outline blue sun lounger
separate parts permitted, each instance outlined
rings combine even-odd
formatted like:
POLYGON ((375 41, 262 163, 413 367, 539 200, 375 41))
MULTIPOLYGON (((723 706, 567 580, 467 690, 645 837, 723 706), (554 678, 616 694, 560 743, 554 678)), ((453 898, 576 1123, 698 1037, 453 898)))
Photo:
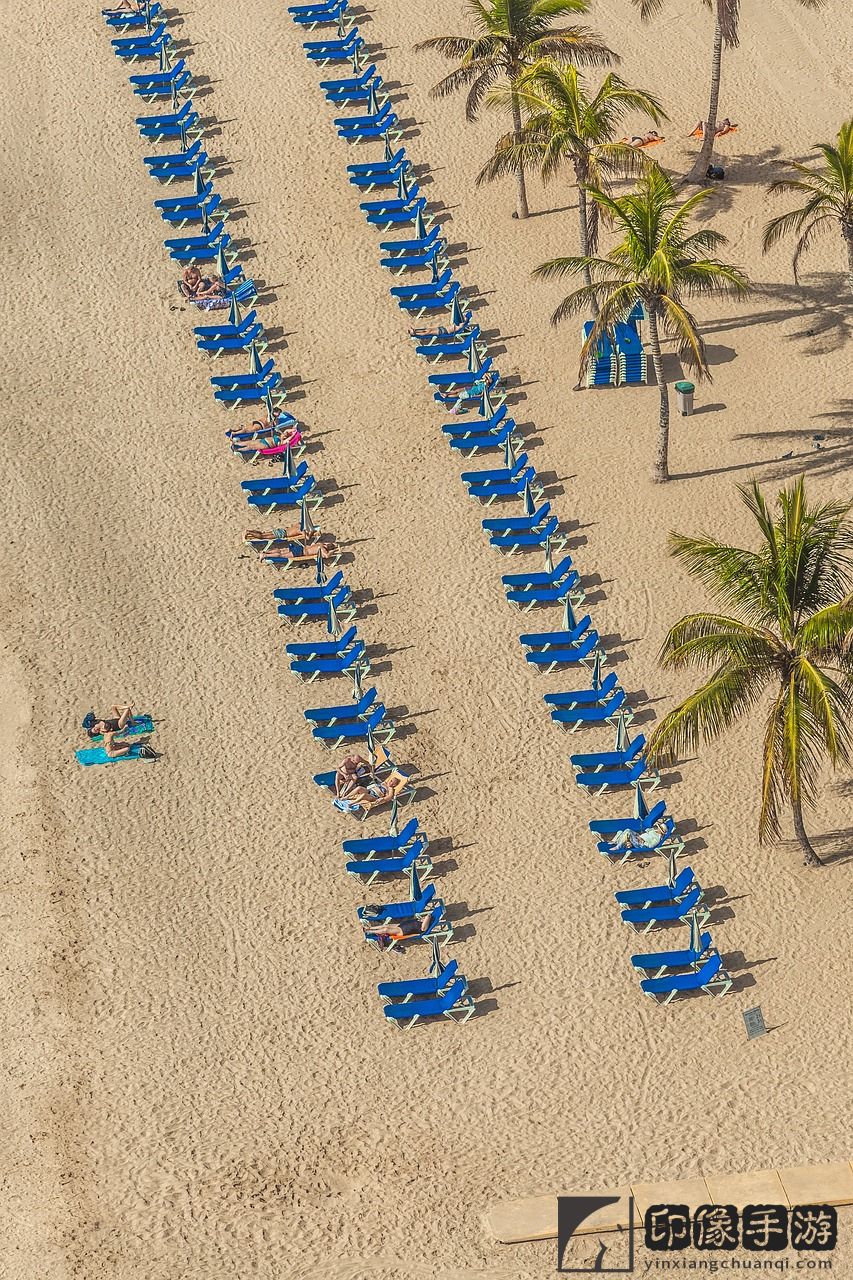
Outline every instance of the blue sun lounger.
POLYGON ((356 666, 360 666, 363 673, 369 669, 364 643, 359 640, 352 648, 337 656, 304 658, 291 661, 290 670, 310 683, 320 675, 335 675, 347 673, 356 666))
POLYGON ((304 500, 309 499, 312 505, 320 505, 323 496, 316 490, 316 483, 313 476, 306 476, 300 486, 296 489, 271 489, 262 493, 248 493, 247 498, 248 505, 255 507, 264 512, 298 507, 304 500))
MULTIPOLYGON (((584 597, 577 572, 573 570, 564 579, 552 586, 542 586, 527 590, 506 588, 506 601, 526 613, 535 607, 543 607, 564 603, 567 596, 579 603, 584 597)), ((548 654, 553 655, 557 650, 548 650, 548 654)), ((534 655, 527 655, 529 660, 534 655)))
POLYGON ((327 599, 344 585, 343 574, 339 569, 325 584, 310 584, 276 588, 273 592, 273 598, 278 601, 289 602, 306 599, 327 599))
POLYGON ((180 161, 161 166, 149 166, 149 176, 167 186, 176 181, 184 181, 196 178, 199 173, 203 176, 212 174, 213 170, 206 152, 200 151, 194 158, 186 162, 180 161))
MULTIPOLYGON (((258 323, 257 312, 253 309, 244 316, 239 325, 234 325, 226 320, 220 322, 197 326, 192 329, 195 337, 206 341, 217 338, 229 338, 239 336, 258 323)), ((232 441, 243 439, 252 439, 258 432, 225 432, 232 441)), ((280 421, 279 426, 286 425, 280 421)), ((265 436, 269 433, 264 431, 265 436)))
MULTIPOLYGON (((615 672, 611 671, 596 689, 590 688, 574 691, 551 693, 543 695, 543 700, 548 708, 568 708, 578 706, 592 706, 599 705, 606 701, 617 686, 617 677, 615 672)), ((588 617, 582 620, 588 624, 588 617)))
POLYGON ((413 1000, 405 1003, 390 1003, 385 1005, 383 1011, 386 1018, 392 1021, 403 1030, 412 1028, 420 1019, 444 1016, 453 1021, 464 1023, 475 1013, 474 1000, 467 993, 467 984, 465 978, 457 978, 443 993, 430 999, 413 1000))
POLYGON ((625 691, 619 687, 607 701, 597 705, 588 705, 578 704, 551 710, 550 717, 553 722, 567 726, 568 730, 573 733, 583 726, 607 722, 616 715, 625 702, 625 691))
MULTIPOLYGON (((279 603, 276 608, 279 616, 298 625, 309 619, 327 620, 329 612, 329 601, 324 599, 314 600, 309 599, 295 602, 279 603)), ((350 588, 342 587, 336 595, 331 598, 339 617, 352 618, 356 609, 350 600, 350 588)))
POLYGON ((180 90, 187 82, 191 83, 191 77, 185 60, 181 57, 168 71, 139 73, 130 75, 129 80, 134 95, 143 97, 152 96, 164 96, 171 95, 173 86, 180 90))
POLYGON ((466 369, 441 371, 428 375, 428 383, 432 386, 444 388, 467 387, 479 381, 491 371, 493 362, 491 355, 483 362, 478 370, 474 371, 466 369))
POLYGON ((98 746, 80 749, 75 752, 76 759, 83 766, 89 766, 116 763, 141 759, 142 744, 131 744, 129 753, 121 756, 109 756, 103 746, 98 746))
POLYGON ((398 923, 430 914, 436 907, 444 905, 440 900, 436 900, 434 885, 430 884, 425 887, 418 900, 372 906, 364 906, 357 908, 357 916, 362 923, 369 927, 390 923, 398 923))
POLYGON ((323 641, 297 642, 285 644, 285 652, 292 657, 302 659, 340 657, 357 638, 357 627, 351 626, 339 638, 323 641))
MULTIPOLYGON (((252 479, 241 482, 241 488, 244 492, 251 493, 267 492, 271 490, 282 491, 289 491, 299 487, 304 481, 308 473, 307 463, 303 460, 290 475, 270 476, 252 479)), ((276 590, 277 598, 284 598, 300 589, 295 587, 283 587, 276 590)), ((334 576, 340 578, 340 572, 334 576)))
POLYGON ((702 990, 708 994, 724 995, 732 988, 733 981, 730 975, 723 967, 719 953, 714 952, 697 971, 687 973, 666 975, 662 977, 643 980, 640 985, 643 993, 663 1004, 669 1003, 678 993, 702 990))
POLYGON ((230 235, 221 233, 221 222, 211 232, 209 237, 188 238, 182 247, 170 248, 169 255, 171 260, 181 262, 188 262, 215 261, 221 250, 227 249, 231 242, 230 235))
POLYGON ((571 630, 556 630, 539 633, 525 633, 519 637, 520 643, 525 651, 537 651, 546 652, 569 645, 573 645, 586 633, 590 626, 590 616, 584 615, 571 630))
POLYGON ((566 543, 566 536, 560 533, 556 516, 552 516, 544 525, 525 533, 520 532, 516 533, 496 534, 489 537, 489 545, 505 554, 512 554, 518 551, 544 547, 548 543, 556 549, 562 550, 566 543))
POLYGON ((615 899, 620 906, 641 909, 663 904, 671 905, 684 899, 694 889, 695 877, 692 868, 685 867, 679 873, 672 885, 666 884, 645 888, 616 891, 614 895, 615 899))
POLYGON ((525 661, 548 674, 559 666, 583 663, 590 657, 594 658, 599 640, 599 633, 593 629, 587 631, 582 640, 574 644, 566 644, 525 653, 525 661))
POLYGON ((102 15, 110 28, 123 30, 135 28, 143 28, 150 31, 150 22, 161 15, 161 4, 156 0, 147 9, 143 8, 136 12, 118 9, 112 10, 102 8, 102 15))
POLYGON ((202 156, 201 142, 196 138, 186 150, 170 154, 162 155, 158 153, 143 157, 143 163, 151 169, 167 168, 177 165, 188 164, 202 156))
POLYGON ((192 135, 201 132, 199 125, 199 117, 197 113, 191 112, 179 120, 169 121, 164 119, 162 123, 154 123, 144 126, 140 126, 140 135, 143 140, 158 142, 192 135))
POLYGON ((353 27, 346 37, 315 41, 303 42, 303 48, 309 60, 315 62, 321 66, 329 64, 351 61, 357 50, 361 54, 365 49, 365 44, 358 32, 358 27, 353 27))
POLYGON ((646 772, 646 765, 644 759, 639 759, 629 766, 617 767, 596 772, 575 774, 575 779, 578 785, 588 789, 594 794, 599 794, 610 788, 625 787, 630 786, 644 778, 650 781, 650 790, 655 788, 659 783, 659 774, 646 772))
POLYGON ((445 990, 455 979, 458 967, 458 961, 453 959, 442 966, 438 974, 431 977, 386 982, 378 984, 378 991, 381 998, 389 1002, 404 1002, 417 997, 436 996, 445 990))
POLYGON ((447 266, 440 276, 435 280, 424 281, 420 283, 392 286, 390 292, 393 297, 400 299, 415 299, 426 293, 439 293, 450 283, 452 276, 451 269, 447 266))
POLYGON ((632 967, 645 972, 651 971, 650 978, 660 977, 669 970, 684 968, 689 966, 698 967, 700 961, 704 960, 709 954, 718 954, 713 946, 710 932, 705 932, 700 935, 699 948, 695 950, 688 948, 664 952, 635 954, 631 958, 632 967))
POLYGON ((423 840, 425 849, 427 845, 426 834, 418 830, 418 820, 412 817, 397 834, 344 840, 341 845, 344 852, 352 855, 375 857, 400 853, 414 842, 423 840))
POLYGON ((364 940, 376 949, 384 952, 391 951, 398 947, 435 940, 449 942, 453 936, 453 925, 447 918, 442 904, 434 910, 421 922, 412 922, 413 925, 420 923, 421 927, 406 933, 405 937, 398 939, 390 939, 373 935, 381 935, 385 932, 381 926, 373 930, 365 927, 364 940))
POLYGON ((370 735, 375 741, 388 742, 394 735, 397 729, 393 722, 386 720, 386 708, 380 703, 373 710, 367 719, 319 726, 312 729, 312 737, 330 749, 336 749, 345 742, 349 743, 365 741, 370 735))
POLYGON ((425 882, 433 873, 433 865, 423 845, 415 844, 399 856, 373 859, 351 860, 345 864, 345 870, 352 876, 363 881, 364 888, 368 888, 381 875, 401 876, 409 874, 414 866, 421 881, 425 882))
POLYGON ((507 419, 503 425, 496 431, 483 434, 467 434, 459 436, 451 436, 448 440, 449 447, 467 458, 476 456, 479 452, 488 452, 504 449, 509 438, 512 437, 514 444, 523 448, 523 439, 516 435, 517 428, 515 422, 511 419, 507 419))
POLYGON ((343 86, 335 90, 327 90, 325 94, 327 101, 336 105, 350 105, 368 101, 373 93, 378 99, 384 95, 384 84, 381 76, 376 73, 375 65, 367 69, 370 73, 366 81, 361 77, 353 78, 353 82, 347 87, 343 86))
POLYGON ((707 909, 698 907, 702 896, 702 889, 694 882, 693 886, 686 895, 678 900, 639 908, 629 907, 621 911, 621 919, 637 932, 648 932, 654 928, 667 924, 685 921, 693 911, 697 909, 702 925, 708 920, 710 913, 707 909))
MULTIPOLYGON (((160 208, 160 215, 163 220, 180 228, 190 223, 198 223, 203 222, 205 218, 210 219, 219 207, 221 203, 221 195, 214 194, 200 203, 189 203, 177 208, 160 208)), ((224 219, 228 216, 228 210, 222 210, 219 216, 224 219)))
MULTIPOLYGON (((191 91, 193 87, 192 77, 188 70, 184 70, 181 74, 174 76, 169 73, 170 79, 162 83, 152 83, 148 86, 139 86, 133 90, 134 94, 148 100, 155 100, 159 98, 170 98, 184 91, 191 91)), ((153 82, 156 77, 147 77, 153 82)))
POLYGON ((376 74, 376 64, 372 64, 356 75, 320 81, 320 87, 327 98, 332 99, 339 93, 346 93, 354 89, 368 89, 371 82, 376 74))
MULTIPOLYGON (((145 130, 156 129, 165 125, 179 125, 184 124, 189 128, 189 123, 192 117, 198 118, 194 110, 192 101, 188 99, 184 101, 177 112, 158 113, 151 115, 143 115, 135 118, 135 122, 145 136, 145 130)), ((180 136, 180 127, 177 134, 180 136)))
POLYGON ((338 23, 343 16, 347 9, 347 0, 337 0, 333 5, 326 5, 302 7, 300 12, 289 11, 295 23, 311 28, 338 23))
MULTIPOLYGON (((351 173, 349 177, 350 184, 368 193, 376 189, 396 187, 403 173, 410 171, 411 167, 408 159, 404 159, 396 165, 381 168, 365 166, 370 171, 362 173, 351 173)), ((400 148, 398 154, 405 154, 404 149, 400 148)), ((351 170, 357 166, 348 166, 351 170)))
MULTIPOLYGON (((411 254, 423 254, 438 245, 441 231, 439 224, 430 225, 432 221, 431 215, 424 213, 424 224, 430 228, 424 236, 410 239, 398 239, 380 242, 378 247, 392 258, 405 256, 411 254)), ((426 340, 432 335, 425 335, 426 340)))
POLYGON ((333 724, 337 722, 363 718, 370 710, 376 700, 377 692, 374 687, 365 692, 357 703, 351 702, 329 707, 308 709, 303 713, 306 720, 319 724, 333 724))
MULTIPOLYGON (((281 382, 281 375, 276 372, 269 377, 265 382, 250 386, 242 386, 218 389, 214 393, 215 399, 231 408, 236 408, 245 403, 258 403, 267 399, 267 393, 274 393, 281 382)), ((279 399, 283 398, 280 393, 273 399, 279 399)))
POLYGON ((468 496, 477 500, 485 505, 489 505, 498 498, 504 499, 517 497, 521 498, 528 483, 536 500, 541 499, 542 491, 540 483, 533 468, 529 467, 525 470, 520 472, 512 479, 501 481, 485 482, 481 484, 469 483, 467 487, 468 496))
POLYGON ((373 175, 385 176, 389 171, 397 171, 403 167, 410 169, 411 165, 407 157, 405 147, 401 146, 389 159, 378 159, 364 162, 350 163, 345 167, 350 180, 363 178, 368 179, 373 175))
POLYGON ((162 47, 171 43, 171 37, 166 29, 165 23, 161 21, 154 30, 111 39, 111 45, 115 54, 120 58, 133 60, 140 58, 159 57, 162 47))
MULTIPOLYGON (((417 318, 429 311, 450 309, 460 289, 459 282, 454 281, 443 293, 426 294, 415 299, 398 299, 398 305, 401 310, 415 312, 417 318)), ((436 399, 440 398, 436 393, 436 399)))
POLYGON ((442 433, 453 438, 462 438, 475 435, 492 434, 504 424, 508 411, 505 403, 501 403, 493 412, 490 418, 486 419, 479 416, 443 424, 441 428, 442 433))
POLYGON ((261 350, 265 350, 267 345, 264 335, 264 328, 259 322, 246 329, 240 330, 231 335, 221 335, 215 338, 197 338, 197 345, 199 350, 212 354, 215 359, 224 352, 235 352, 248 350, 253 343, 261 350))
POLYGON ((208 178, 200 189, 186 195, 155 199, 153 203, 155 208, 161 211, 179 211, 186 208, 191 208, 205 202, 208 198, 213 196, 213 184, 208 178))
POLYGON ((362 202, 362 210, 365 214, 367 223, 384 229, 397 225, 404 225, 414 221, 419 206, 423 198, 418 195, 418 188, 416 184, 412 189, 408 198, 403 200, 388 197, 386 201, 368 202, 362 202), (364 203, 376 204, 376 208, 369 210, 364 209, 364 203))
POLYGON ((572 766, 576 771, 588 773, 599 769, 603 770, 614 767, 623 767, 630 764, 641 756, 646 746, 646 740, 643 734, 639 735, 628 743, 624 750, 610 750, 602 752, 574 754, 570 758, 572 766))
POLYGON ((567 554, 550 570, 516 574, 510 574, 502 575, 502 584, 507 587, 519 590, 534 590, 544 587, 554 587, 565 578, 573 568, 571 556, 567 554))
MULTIPOLYGON (((652 844, 626 845, 620 842, 617 846, 613 841, 598 841, 597 851, 617 865, 621 865, 633 857, 646 857, 653 852, 662 853, 673 849, 677 857, 685 847, 684 841, 677 832, 673 818, 667 815, 664 822, 664 829, 652 844)), ((664 806, 662 801, 656 808, 663 811, 664 806)))
POLYGON ((386 99, 377 111, 360 116, 336 117, 334 123, 339 137, 346 139, 357 139, 361 135, 372 136, 376 130, 387 126, 392 120, 396 122, 396 116, 392 111, 390 102, 386 99))
POLYGON ((630 817, 613 819, 600 819, 589 822, 590 829, 593 833, 606 835, 615 834, 624 830, 640 833, 649 829, 664 817, 666 806, 665 801, 661 800, 655 804, 645 817, 641 818, 630 817))
MULTIPOLYGON (((270 356, 260 367, 257 374, 250 373, 223 375, 214 375, 209 379, 211 386, 227 390, 238 388, 252 388, 266 381, 272 373, 274 368, 274 359, 270 356)), ((247 481, 241 483, 244 489, 253 482, 247 481)))
MULTIPOLYGON (((435 341, 416 346, 416 354, 425 358, 431 363, 436 363, 440 360, 450 358, 461 358, 468 355, 472 346, 476 345, 479 352, 484 355, 485 349, 485 343, 480 341, 480 325, 474 325, 471 329, 457 337, 449 337, 444 341, 435 341)), ((395 259, 384 259, 380 265, 389 265, 395 259)), ((438 232, 437 226, 433 229, 438 232)), ((441 241, 442 246, 446 243, 441 241)))
POLYGON ((420 270, 446 268, 448 264, 444 252, 446 245, 445 240, 437 240, 430 248, 424 251, 410 255, 403 255, 381 258, 379 265, 392 271, 393 275, 400 276, 407 272, 420 270))

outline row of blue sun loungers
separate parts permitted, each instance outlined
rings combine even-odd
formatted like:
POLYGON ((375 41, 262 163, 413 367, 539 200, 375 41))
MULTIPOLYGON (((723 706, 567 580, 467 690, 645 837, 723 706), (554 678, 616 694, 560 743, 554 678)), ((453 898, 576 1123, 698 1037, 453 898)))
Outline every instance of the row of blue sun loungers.
MULTIPOLYGON (((230 238, 224 227, 226 212, 212 182, 212 169, 198 133, 200 119, 189 100, 179 104, 179 93, 191 90, 192 78, 183 60, 169 67, 170 37, 163 24, 145 30, 145 15, 129 15, 120 25, 118 13, 104 13, 112 28, 133 30, 133 35, 113 42, 113 50, 125 60, 159 59, 160 70, 130 77, 133 93, 149 99, 171 98, 171 110, 136 118, 141 137, 160 143, 180 139, 180 151, 145 156, 147 171, 162 185, 193 182, 192 193, 156 199, 154 204, 163 221, 179 229, 200 223, 200 232, 171 237, 163 243, 174 263, 214 263, 229 292, 229 316, 193 328, 198 348, 212 356, 249 351, 249 372, 217 375, 210 379, 214 398, 227 407, 262 402, 284 422, 299 427, 295 419, 280 408, 281 375, 264 353, 268 345, 262 322, 254 309, 241 316, 240 305, 255 299, 254 285, 229 258, 230 238)), ((367 887, 379 878, 410 877, 414 900, 359 910, 366 939, 375 946, 390 949, 382 930, 393 924, 400 933, 389 945, 449 941, 454 931, 432 885, 421 886, 434 874, 426 837, 413 819, 400 834, 345 843, 347 873, 367 887)), ((394 809, 415 797, 417 785, 388 755, 387 746, 397 730, 373 686, 349 703, 313 707, 304 713, 314 740, 329 749, 365 743, 377 758, 377 777, 396 774, 404 785, 397 791, 394 809)), ((380 992, 387 1020, 404 1029, 438 1015, 465 1022, 475 1008, 456 961, 440 963, 436 952, 431 977, 382 985, 380 992)), ((339 570, 327 581, 318 569, 317 583, 277 588, 273 595, 278 615, 290 624, 346 622, 356 613, 351 590, 339 570)), ((321 677, 348 674, 361 679, 370 671, 366 649, 354 624, 332 639, 286 644, 291 671, 307 683, 321 677)), ((323 498, 304 460, 294 467, 289 453, 282 473, 244 480, 240 486, 250 507, 265 513, 299 509, 302 520, 323 498)), ((340 135, 351 140, 392 136, 394 120, 387 103, 377 102, 382 80, 371 69, 325 86, 330 101, 347 104, 367 102, 366 117, 339 119, 340 135)), ((400 188, 395 196, 366 203, 368 220, 381 226, 402 225, 423 213, 424 205, 407 164, 386 185, 400 188)), ((346 0, 335 3, 303 9, 298 20, 310 27, 344 19, 346 0)), ((245 452, 255 432, 228 433, 231 446, 245 452)), ((317 784, 334 790, 334 772, 315 776, 317 784)), ((384 184, 378 172, 364 183, 369 190, 384 184)), ((151 5, 150 20, 157 18, 161 6, 151 5)), ((433 234, 433 258, 438 259, 439 246, 433 234)), ((405 302, 421 301, 406 291, 405 302)))
MULTIPOLYGON (((559 605, 564 613, 563 628, 520 636, 525 661, 545 673, 568 667, 592 667, 590 687, 544 696, 550 720, 572 733, 592 725, 616 725, 617 742, 614 750, 573 755, 570 761, 577 785, 594 796, 632 787, 638 795, 635 817, 591 822, 599 853, 620 866, 639 852, 679 853, 684 846, 662 801, 648 810, 640 786, 653 791, 661 779, 645 760, 645 737, 629 738, 627 728, 634 716, 614 671, 600 676, 605 654, 588 614, 577 620, 573 611, 585 599, 580 576, 568 554, 553 564, 553 553, 565 551, 566 537, 543 494, 543 488, 523 448, 523 439, 502 398, 500 379, 477 326, 461 301, 459 282, 454 280, 440 228, 432 223, 405 148, 390 127, 381 134, 385 143, 383 158, 346 165, 349 184, 370 198, 359 202, 369 224, 412 229, 409 238, 380 241, 380 264, 398 276, 427 271, 429 278, 393 285, 389 291, 400 308, 416 317, 446 311, 450 323, 438 322, 431 333, 414 332, 416 353, 438 369, 426 376, 438 402, 458 410, 475 404, 479 413, 444 424, 442 431, 452 449, 472 458, 482 452, 504 452, 504 465, 461 473, 468 495, 485 506, 523 499, 524 515, 485 517, 481 523, 491 546, 505 555, 545 549, 545 570, 502 576, 507 601, 522 612, 559 605), (654 830, 651 841, 640 849, 624 843, 626 835, 639 837, 654 830), (466 367, 445 370, 444 361, 462 359, 466 367)), ((376 128, 392 114, 374 64, 361 69, 362 44, 356 28, 345 32, 340 12, 315 8, 310 11, 313 24, 339 22, 336 39, 305 43, 306 56, 317 62, 353 62, 353 75, 320 82, 328 101, 370 105, 367 116, 339 117, 333 121, 340 137, 351 140, 365 128, 376 128)), ((643 992, 665 1003, 681 990, 723 990, 730 981, 704 933, 701 947, 636 959, 635 968, 652 973, 642 981, 643 992)), ((641 932, 671 923, 706 920, 701 890, 688 867, 669 884, 627 892, 621 918, 641 932)), ((643 312, 639 307, 614 328, 615 346, 605 334, 589 375, 590 385, 646 381, 646 359, 637 328, 643 312)), ((425 891, 420 913, 431 910, 433 897, 425 891)))

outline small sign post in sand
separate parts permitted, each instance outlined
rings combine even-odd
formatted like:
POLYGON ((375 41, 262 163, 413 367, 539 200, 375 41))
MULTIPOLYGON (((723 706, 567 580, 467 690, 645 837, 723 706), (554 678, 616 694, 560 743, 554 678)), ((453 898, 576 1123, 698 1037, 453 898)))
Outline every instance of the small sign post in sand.
POLYGON ((767 1028, 764 1019, 762 1010, 759 1005, 743 1012, 744 1023, 746 1028, 748 1040, 759 1037, 767 1032, 767 1028))

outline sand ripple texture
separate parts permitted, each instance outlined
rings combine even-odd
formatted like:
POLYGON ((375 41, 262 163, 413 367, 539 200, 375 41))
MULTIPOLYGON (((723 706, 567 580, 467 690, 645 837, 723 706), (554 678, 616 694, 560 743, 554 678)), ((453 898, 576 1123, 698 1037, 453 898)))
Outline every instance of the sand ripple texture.
MULTIPOLYGON (((567 740, 546 721, 540 694, 563 683, 526 670, 476 511, 462 491, 433 406, 343 170, 347 155, 280 2, 210 0, 188 7, 176 35, 191 42, 212 155, 226 158, 217 187, 245 207, 231 232, 255 246, 247 265, 276 295, 263 320, 284 336, 279 363, 304 384, 294 407, 323 446, 315 467, 346 499, 328 509, 328 527, 356 543, 352 582, 376 597, 360 626, 377 645, 385 705, 417 729, 399 748, 430 779, 421 817, 436 848, 437 884, 459 926, 458 956, 484 1008, 464 1029, 442 1024, 399 1035, 381 1020, 376 981, 417 972, 423 956, 379 957, 361 945, 339 842, 347 828, 307 779, 329 759, 307 736, 301 712, 317 698, 290 678, 270 596, 276 579, 239 547, 247 516, 221 432, 236 421, 215 406, 163 253, 128 88, 94 8, 34 2, 6 16, 3 49, 3 531, 0 571, 2 721, 2 1176, 0 1275, 6 1280, 533 1280, 554 1270, 550 1248, 500 1252, 484 1235, 480 1213, 494 1196, 849 1155, 850 838, 853 800, 848 777, 828 781, 812 826, 832 866, 809 875, 790 846, 760 852, 754 833, 757 743, 746 731, 680 766, 671 808, 689 821, 692 863, 715 898, 715 936, 745 985, 736 996, 661 1010, 642 1000, 627 962, 638 941, 620 926, 611 894, 618 882, 585 830, 594 805, 570 783, 567 740), (161 764, 81 772, 71 760, 83 711, 127 696, 160 718, 161 764), (739 1015, 758 1001, 774 1033, 748 1047, 739 1015)), ((388 49, 382 73, 411 95, 399 110, 420 123, 412 154, 435 166, 433 194, 451 210, 450 243, 468 245, 459 274, 487 294, 486 328, 505 335, 500 368, 521 373, 538 470, 555 479, 581 570, 601 576, 594 621, 622 658, 625 686, 660 712, 685 685, 655 666, 665 626, 699 599, 663 552, 668 529, 746 531, 733 484, 753 474, 777 484, 805 467, 816 495, 849 497, 849 303, 841 295, 841 247, 824 239, 798 291, 783 248, 762 260, 758 244, 775 157, 801 154, 848 115, 853 17, 838 3, 813 16, 782 0, 766 15, 744 10, 742 47, 727 60, 723 112, 743 125, 726 146, 733 180, 719 192, 720 222, 758 286, 744 306, 703 310, 716 381, 698 397, 706 412, 674 424, 671 487, 650 486, 656 390, 573 395, 577 335, 547 325, 558 290, 528 281, 535 263, 577 247, 571 188, 531 189, 536 219, 511 221, 512 184, 472 187, 497 123, 463 126, 460 103, 427 98, 440 63, 411 53, 414 40, 461 24, 457 0, 377 0, 365 29, 388 49), (812 455, 808 435, 827 430, 836 448, 812 455)), ((623 75, 662 93, 673 119, 663 161, 683 165, 685 135, 701 111, 709 31, 695 0, 672 0, 658 25, 641 29, 627 0, 601 0, 591 18, 624 53, 623 75)), ((640 883, 654 868, 620 872, 619 884, 640 883)))

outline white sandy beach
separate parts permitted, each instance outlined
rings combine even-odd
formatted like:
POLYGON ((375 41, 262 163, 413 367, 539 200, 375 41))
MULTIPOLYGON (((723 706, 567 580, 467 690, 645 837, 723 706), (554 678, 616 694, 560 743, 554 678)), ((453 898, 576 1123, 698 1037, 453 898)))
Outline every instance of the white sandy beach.
MULTIPOLYGON (((481 1213, 497 1198, 853 1156, 851 1042, 853 786, 848 775, 828 777, 809 827, 827 868, 809 872, 792 842, 759 849, 756 832, 761 733, 752 725, 673 769, 665 794, 714 909, 713 934, 738 985, 733 994, 658 1008, 641 996, 628 956, 654 945, 621 925, 612 891, 644 883, 642 868, 611 868, 596 853, 588 819, 619 815, 625 801, 579 795, 567 759, 579 744, 547 721, 541 693, 571 685, 526 669, 479 510, 464 494, 419 362, 377 262, 377 241, 343 175, 349 158, 284 5, 274 0, 210 0, 183 9, 174 37, 188 42, 218 190, 241 205, 230 229, 270 300, 262 313, 284 376, 299 380, 287 402, 322 448, 307 460, 337 491, 322 520, 355 553, 348 580, 373 597, 359 617, 385 706, 404 729, 394 751, 426 779, 418 813, 434 847, 436 887, 457 927, 456 955, 481 1008, 464 1028, 442 1022, 401 1035, 383 1021, 376 982, 424 972, 427 948, 382 957, 362 943, 354 909, 366 896, 346 873, 339 840, 358 833, 309 779, 333 761, 306 731, 302 710, 346 694, 346 682, 302 686, 290 675, 271 592, 283 580, 240 545, 248 514, 222 432, 244 419, 217 406, 177 291, 133 119, 139 113, 96 7, 33 4, 6 11, 3 53, 4 529, 0 558, 0 837, 3 913, 0 1088, 0 1277, 17 1280, 535 1280, 554 1271, 552 1245, 501 1248, 483 1232, 481 1213), (73 761, 84 711, 128 699, 158 719, 159 764, 82 770, 73 761), (772 1034, 747 1044, 741 1012, 761 1004, 772 1034)), ((597 628, 615 654, 644 732, 690 683, 656 665, 667 626, 705 600, 664 552, 669 530, 751 537, 735 486, 755 475, 772 491, 804 471, 813 496, 850 499, 852 314, 840 235, 821 240, 795 287, 787 244, 761 257, 761 227, 785 202, 765 195, 779 158, 803 156, 851 115, 853 12, 840 0, 811 15, 790 1, 743 6, 741 47, 727 56, 721 111, 741 125, 718 149, 729 174, 708 209, 756 287, 745 303, 697 304, 715 375, 691 419, 674 418, 669 486, 651 484, 658 393, 654 386, 575 394, 578 333, 548 325, 561 288, 529 280, 541 260, 578 249, 574 190, 531 184, 532 219, 512 221, 514 185, 472 186, 502 121, 465 126, 461 101, 428 98, 443 62, 411 51, 417 39, 464 28, 459 0, 375 0, 363 31, 388 54, 379 68, 419 130, 405 145, 434 178, 426 194, 445 206, 462 282, 478 287, 501 372, 520 375, 524 397, 513 408, 570 534, 597 628)), ((671 118, 655 159, 683 173, 693 144, 682 140, 705 109, 711 20, 694 0, 670 0, 663 16, 643 28, 628 0, 597 0, 588 20, 622 54, 624 77, 661 95, 671 118)), ((834 1275, 853 1276, 850 1219, 834 1275)))

